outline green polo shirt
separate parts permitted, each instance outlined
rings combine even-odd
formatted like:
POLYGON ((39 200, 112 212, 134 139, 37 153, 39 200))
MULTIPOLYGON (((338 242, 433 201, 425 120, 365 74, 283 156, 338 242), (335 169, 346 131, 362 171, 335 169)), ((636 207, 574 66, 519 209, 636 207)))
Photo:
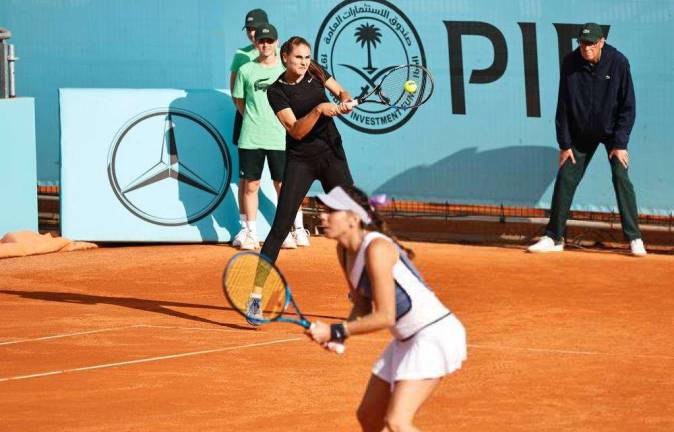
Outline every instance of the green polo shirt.
POLYGON ((249 149, 286 150, 286 132, 270 106, 267 97, 267 89, 285 70, 279 58, 275 66, 267 66, 260 64, 257 60, 244 64, 239 68, 233 91, 232 96, 245 101, 245 109, 241 131, 238 143, 238 148, 249 149))
POLYGON ((259 55, 259 52, 252 44, 245 47, 237 49, 231 64, 230 68, 230 72, 237 73, 241 66, 247 63, 254 61, 259 55))

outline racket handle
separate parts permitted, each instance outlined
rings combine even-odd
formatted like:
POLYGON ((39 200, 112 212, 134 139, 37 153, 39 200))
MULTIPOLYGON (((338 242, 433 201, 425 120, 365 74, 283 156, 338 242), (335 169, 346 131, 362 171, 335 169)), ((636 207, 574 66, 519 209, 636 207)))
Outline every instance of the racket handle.
POLYGON ((349 109, 353 109, 355 106, 359 105, 359 101, 356 99, 345 102, 345 103, 349 109))

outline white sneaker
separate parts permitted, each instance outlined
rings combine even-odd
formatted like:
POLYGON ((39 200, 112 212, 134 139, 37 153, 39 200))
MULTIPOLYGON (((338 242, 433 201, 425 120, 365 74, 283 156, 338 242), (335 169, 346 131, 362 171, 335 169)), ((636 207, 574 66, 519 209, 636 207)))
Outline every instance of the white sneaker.
POLYGON ((298 245, 297 244, 294 237, 293 237, 292 233, 289 233, 282 244, 281 248, 286 249, 296 249, 298 245))
POLYGON ((263 323, 264 318, 261 305, 262 295, 258 294, 252 293, 247 303, 245 318, 248 323, 254 326, 258 326, 263 323))
POLYGON ((538 242, 530 246, 527 250, 528 252, 537 253, 560 252, 564 250, 564 242, 557 243, 551 238, 547 236, 542 236, 538 242))
POLYGON ((630 242, 630 247, 632 255, 639 257, 643 257, 643 256, 647 255, 647 251, 645 249, 642 239, 635 239, 631 241, 630 242))
POLYGON ((241 229, 232 240, 232 246, 236 247, 240 247, 242 242, 245 238, 248 231, 246 227, 242 227, 241 229))
POLYGON ((306 247, 310 245, 310 241, 309 239, 310 235, 308 230, 304 228, 298 228, 300 229, 295 229, 292 233, 293 236, 296 242, 297 246, 304 247, 306 247))
POLYGON ((254 250, 260 247, 259 240, 256 233, 249 231, 247 231, 245 238, 241 241, 240 249, 245 250, 254 250))

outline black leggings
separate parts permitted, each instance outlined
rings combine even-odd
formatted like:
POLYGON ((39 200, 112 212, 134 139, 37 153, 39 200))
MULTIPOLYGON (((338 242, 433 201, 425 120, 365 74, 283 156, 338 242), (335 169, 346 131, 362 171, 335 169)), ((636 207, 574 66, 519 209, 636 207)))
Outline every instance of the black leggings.
POLYGON ((339 158, 332 152, 326 152, 315 159, 309 160, 299 160, 288 154, 284 177, 278 200, 277 208, 271 230, 264 242, 261 253, 275 263, 281 246, 289 231, 299 208, 311 185, 315 180, 319 180, 324 191, 328 192, 336 186, 352 186, 353 182, 346 160, 339 158))

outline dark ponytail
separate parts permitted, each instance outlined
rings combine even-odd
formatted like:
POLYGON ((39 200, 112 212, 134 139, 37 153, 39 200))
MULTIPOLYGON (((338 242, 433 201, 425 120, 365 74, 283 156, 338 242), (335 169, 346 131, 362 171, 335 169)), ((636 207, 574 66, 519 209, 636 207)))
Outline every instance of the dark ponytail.
POLYGON ((392 239, 395 244, 406 253, 409 258, 412 259, 416 256, 413 250, 402 245, 390 229, 376 209, 374 205, 371 204, 367 195, 362 191, 354 186, 342 186, 345 192, 359 205, 367 212, 371 219, 371 221, 368 225, 361 221, 363 228, 372 231, 377 231, 392 239))
MULTIPOLYGON (((292 51, 296 46, 301 45, 306 45, 311 51, 311 45, 303 38, 299 36, 293 36, 283 43, 280 49, 281 54, 286 54, 284 55, 289 56, 292 51)), ((327 78, 324 69, 317 63, 312 59, 309 66, 308 71, 312 76, 316 77, 324 84, 327 78)), ((281 59, 283 64, 287 67, 286 63, 283 59, 283 55, 281 55, 281 59)))

